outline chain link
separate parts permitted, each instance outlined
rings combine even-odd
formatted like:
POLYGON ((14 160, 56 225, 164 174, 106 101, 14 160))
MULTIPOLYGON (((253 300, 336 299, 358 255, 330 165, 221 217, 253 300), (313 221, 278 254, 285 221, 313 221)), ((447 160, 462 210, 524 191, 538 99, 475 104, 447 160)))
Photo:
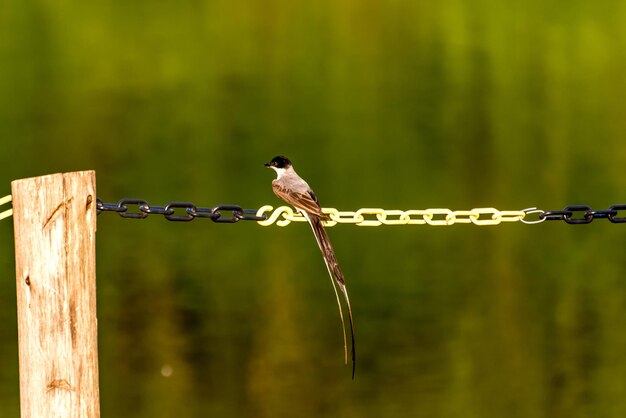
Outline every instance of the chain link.
MULTIPOLYGON (((607 219, 613 223, 626 223, 626 205, 614 205, 606 210, 594 210, 588 206, 568 206, 564 210, 552 211, 545 211, 535 208, 529 208, 521 210, 507 210, 503 211, 493 208, 476 208, 469 210, 459 210, 455 211, 444 208, 434 208, 419 210, 387 210, 379 208, 363 208, 356 211, 339 211, 334 208, 323 208, 323 212, 330 216, 330 220, 324 222, 326 226, 334 226, 339 223, 354 224, 358 226, 401 225, 415 225, 448 226, 456 224, 472 224, 480 226, 491 225, 497 225, 504 222, 521 222, 527 224, 541 223, 547 220, 562 220, 569 224, 587 224, 596 219, 607 219), (539 217, 535 219, 529 218, 534 215, 539 217), (618 216, 622 212, 623 216, 618 216)), ((285 226, 292 222, 306 222, 305 218, 289 206, 281 206, 274 209, 270 204, 260 208, 257 212, 257 216, 267 216, 266 220, 257 222, 264 227, 275 223, 280 226, 285 226), (272 212, 268 217, 267 212, 272 212)))
POLYGON ((569 224, 589 224, 595 219, 607 219, 612 223, 626 223, 626 213, 624 213, 624 216, 618 217, 620 211, 626 212, 626 206, 625 204, 611 205, 607 210, 593 210, 591 207, 583 205, 573 206, 567 206, 562 210, 548 211, 540 213, 539 218, 541 220, 561 220, 569 224))
MULTIPOLYGON (((0 206, 10 203, 12 200, 12 195, 8 195, 1 198, 0 199, 0 206)), ((7 210, 0 212, 0 220, 12 216, 12 209, 7 209, 7 210)))
MULTIPOLYGON (((493 208, 476 208, 469 210, 453 210, 442 208, 399 210, 388 210, 380 208, 362 208, 355 211, 340 211, 334 208, 323 208, 324 213, 329 215, 330 220, 324 222, 328 227, 340 224, 353 224, 359 226, 402 225, 417 225, 448 226, 456 224, 495 225, 505 222, 521 222, 527 224, 535 224, 547 221, 560 220, 570 224, 589 224, 595 219, 606 219, 613 223, 626 223, 626 204, 617 204, 603 210, 594 210, 590 206, 582 205, 567 206, 562 210, 545 211, 537 208, 503 211, 493 208)), ((291 207, 281 206, 275 209, 268 204, 258 209, 245 209, 237 205, 220 205, 213 207, 197 207, 193 202, 170 202, 163 206, 150 205, 146 200, 140 199, 124 198, 115 203, 105 203, 98 197, 96 203, 97 214, 104 212, 116 212, 120 217, 132 219, 143 219, 151 215, 162 215, 167 220, 177 222, 188 222, 198 218, 207 218, 216 223, 236 223, 241 220, 254 221, 263 226, 268 226, 275 223, 279 226, 285 226, 293 222, 306 222, 305 218, 291 207)), ((0 220, 12 216, 12 208, 0 213, 0 220)), ((11 195, 0 198, 0 206, 11 202, 11 195)))
MULTIPOLYGON (((497 225, 503 222, 513 222, 522 221, 526 215, 525 210, 515 211, 501 211, 494 208, 478 208, 470 210, 453 211, 449 209, 437 208, 418 210, 387 210, 380 208, 362 208, 355 211, 339 211, 334 208, 323 208, 323 212, 330 216, 330 220, 324 222, 326 226, 334 226, 339 223, 354 224, 358 226, 403 225, 416 225, 449 226, 457 223, 464 224, 472 223, 476 225, 497 225)), ((287 206, 281 206, 275 209, 270 204, 260 208, 257 212, 257 216, 267 216, 266 220, 257 222, 264 227, 275 223, 279 226, 285 226, 292 222, 303 222, 307 221, 302 215, 287 206), (267 212, 272 212, 268 217, 267 212)))
POLYGON ((245 209, 236 205, 219 205, 215 207, 198 207, 194 204, 190 202, 170 202, 163 206, 150 205, 148 202, 142 199, 134 199, 126 198, 122 199, 115 204, 105 203, 98 197, 96 200, 96 209, 98 215, 104 212, 114 212, 123 218, 138 219, 143 219, 151 215, 163 215, 167 220, 177 222, 188 222, 198 218, 207 218, 217 223, 235 223, 241 220, 256 221, 263 221, 267 219, 266 215, 256 216, 256 209, 245 209))

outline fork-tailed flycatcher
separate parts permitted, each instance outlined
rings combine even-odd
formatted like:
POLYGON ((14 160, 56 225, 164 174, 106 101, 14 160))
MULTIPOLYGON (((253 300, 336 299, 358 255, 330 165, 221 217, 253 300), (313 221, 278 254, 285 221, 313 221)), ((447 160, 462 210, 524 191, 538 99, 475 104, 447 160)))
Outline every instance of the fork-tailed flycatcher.
POLYGON ((330 275, 337 301, 342 324, 344 343, 344 355, 346 365, 348 360, 346 332, 342 309, 336 285, 339 287, 345 299, 349 315, 352 353, 352 376, 354 380, 355 366, 355 347, 353 317, 344 277, 336 258, 334 251, 322 222, 330 218, 323 213, 316 196, 305 180, 296 173, 289 159, 283 156, 278 156, 264 165, 276 171, 277 177, 272 182, 272 187, 275 195, 293 206, 306 218, 312 229, 330 275))

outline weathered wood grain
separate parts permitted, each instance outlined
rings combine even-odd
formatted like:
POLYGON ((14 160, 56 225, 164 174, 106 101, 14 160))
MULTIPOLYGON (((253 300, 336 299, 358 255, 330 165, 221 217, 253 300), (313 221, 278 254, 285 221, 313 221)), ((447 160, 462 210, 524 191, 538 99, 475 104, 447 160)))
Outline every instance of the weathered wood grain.
POLYGON ((50 175, 13 181, 12 186, 15 241, 19 350, 20 392, 21 416, 30 418, 51 417, 99 417, 95 251, 96 225, 96 208, 95 171, 85 171, 50 175))

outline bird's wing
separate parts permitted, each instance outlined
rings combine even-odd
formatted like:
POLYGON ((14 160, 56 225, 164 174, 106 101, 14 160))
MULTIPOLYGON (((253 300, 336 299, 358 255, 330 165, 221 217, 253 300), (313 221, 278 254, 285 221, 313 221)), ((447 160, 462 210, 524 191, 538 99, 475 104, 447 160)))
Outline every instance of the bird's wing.
POLYGON ((297 208, 322 218, 322 219, 327 220, 328 216, 322 212, 321 208, 314 193, 311 191, 304 193, 295 192, 282 186, 276 182, 273 182, 272 188, 277 197, 282 199, 293 206, 297 208))
POLYGON ((342 325, 344 344, 344 355, 346 365, 348 360, 347 349, 347 343, 344 318, 341 305, 335 284, 336 283, 343 295, 348 309, 351 338, 352 370, 352 378, 354 378, 356 363, 355 342, 353 316, 344 277, 336 258, 334 251, 322 222, 318 216, 302 211, 303 214, 311 226, 317 242, 322 254, 333 285, 339 309, 342 325))

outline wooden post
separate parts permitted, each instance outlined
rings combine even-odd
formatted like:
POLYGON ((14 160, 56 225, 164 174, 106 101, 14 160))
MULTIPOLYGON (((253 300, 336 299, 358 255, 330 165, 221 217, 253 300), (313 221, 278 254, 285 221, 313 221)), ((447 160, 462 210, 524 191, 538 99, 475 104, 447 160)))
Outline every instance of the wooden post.
POLYGON ((51 175, 13 181, 12 186, 15 242, 19 348, 20 396, 21 417, 99 417, 96 298, 95 247, 96 217, 95 171, 86 171, 51 175))

